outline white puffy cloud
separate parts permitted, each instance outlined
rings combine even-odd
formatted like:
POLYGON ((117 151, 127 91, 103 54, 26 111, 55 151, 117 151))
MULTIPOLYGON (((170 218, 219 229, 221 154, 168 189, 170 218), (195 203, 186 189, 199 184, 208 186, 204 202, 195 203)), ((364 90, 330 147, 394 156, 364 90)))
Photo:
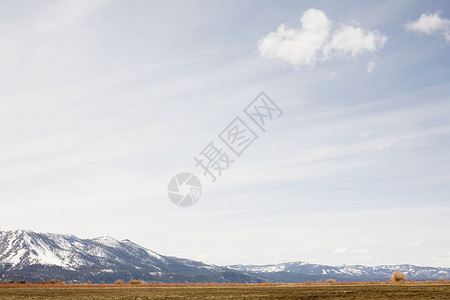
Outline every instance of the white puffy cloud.
POLYGON ((388 37, 376 31, 367 31, 359 27, 355 27, 350 25, 344 25, 335 31, 329 43, 325 45, 323 52, 324 53, 323 60, 331 59, 334 57, 344 57, 349 55, 353 57, 366 52, 373 53, 381 49, 384 45, 388 37))
POLYGON ((388 37, 376 31, 368 31, 360 27, 349 25, 342 25, 335 31, 331 32, 332 23, 328 18, 323 11, 310 8, 304 13, 300 21, 301 25, 301 29, 289 28, 283 24, 278 27, 277 31, 270 33, 258 42, 258 50, 261 57, 268 59, 275 59, 283 61, 295 66, 310 66, 314 65, 318 62, 340 59, 347 57, 354 57, 366 53, 373 53, 381 49, 385 43, 388 37))
POLYGON ((314 9, 308 9, 303 15, 300 21, 302 25, 301 29, 288 28, 283 24, 279 26, 276 32, 269 33, 266 37, 259 41, 258 49, 261 56, 270 59, 280 59, 294 65, 313 65, 316 63, 318 54, 327 40, 331 24, 331 22, 322 11, 314 9))
POLYGON ((428 35, 435 35, 442 36, 446 41, 450 41, 450 19, 440 18, 440 13, 441 12, 437 11, 433 14, 429 13, 425 13, 420 16, 416 21, 412 21, 405 24, 405 28, 409 31, 427 34, 428 35))

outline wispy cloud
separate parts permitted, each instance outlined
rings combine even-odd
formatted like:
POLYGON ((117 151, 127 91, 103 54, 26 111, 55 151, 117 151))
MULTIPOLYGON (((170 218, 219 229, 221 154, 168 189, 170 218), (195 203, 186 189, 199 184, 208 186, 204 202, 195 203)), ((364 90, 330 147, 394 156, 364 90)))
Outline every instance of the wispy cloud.
POLYGON ((349 249, 345 247, 341 246, 337 248, 332 251, 337 254, 344 254, 348 253, 353 254, 363 254, 371 252, 371 249, 367 248, 355 248, 349 249))
POLYGON ((339 247, 333 250, 335 251, 332 252, 339 254, 348 253, 348 249, 346 247, 340 246, 342 247, 339 247))
POLYGON ((414 248, 418 247, 422 245, 422 242, 420 241, 412 241, 414 242, 410 242, 406 244, 406 247, 414 248))
POLYGON ((367 73, 371 73, 375 68, 376 67, 376 63, 373 59, 371 60, 370 60, 367 66, 367 73))
POLYGON ((367 248, 354 248, 356 249, 352 249, 351 248, 350 253, 355 254, 362 254, 371 252, 371 249, 367 248))

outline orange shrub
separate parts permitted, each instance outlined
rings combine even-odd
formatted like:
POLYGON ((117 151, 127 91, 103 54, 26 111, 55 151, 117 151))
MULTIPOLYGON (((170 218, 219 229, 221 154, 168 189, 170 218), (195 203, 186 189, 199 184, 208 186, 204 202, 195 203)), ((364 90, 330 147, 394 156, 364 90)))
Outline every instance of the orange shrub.
POLYGON ((406 281, 406 274, 403 273, 399 271, 396 271, 392 273, 391 280, 393 282, 402 282, 406 281))

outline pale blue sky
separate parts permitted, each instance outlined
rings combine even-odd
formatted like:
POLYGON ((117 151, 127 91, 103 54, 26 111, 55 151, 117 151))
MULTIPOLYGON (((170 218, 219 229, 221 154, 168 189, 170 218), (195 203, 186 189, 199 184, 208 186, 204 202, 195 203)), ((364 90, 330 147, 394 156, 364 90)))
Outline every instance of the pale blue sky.
POLYGON ((326 264, 412 264, 450 267, 450 203, 450 5, 445 1, 256 1, 0 1, 0 230, 27 229, 43 232, 71 233, 86 238, 107 235, 120 239, 128 238, 159 253, 200 260, 216 264, 264 264, 296 260, 326 264), (193 158, 261 91, 265 91, 285 112, 214 185, 206 178, 200 177, 205 186, 201 200, 191 208, 178 208, 167 199, 166 188, 171 177, 180 171, 197 172, 193 158), (304 36, 299 19, 311 12, 314 27, 320 15, 330 21, 328 34, 313 56, 308 56, 316 31, 304 36), (296 45, 275 43, 262 50, 261 43, 275 36, 280 24, 300 39, 296 45), (350 27, 375 36, 373 44, 363 43, 356 36, 333 45, 332 38, 350 27), (325 60, 325 47, 332 47, 332 56, 325 60), (435 19, 414 23, 424 14, 435 19), (313 63, 301 63, 313 57, 313 63))

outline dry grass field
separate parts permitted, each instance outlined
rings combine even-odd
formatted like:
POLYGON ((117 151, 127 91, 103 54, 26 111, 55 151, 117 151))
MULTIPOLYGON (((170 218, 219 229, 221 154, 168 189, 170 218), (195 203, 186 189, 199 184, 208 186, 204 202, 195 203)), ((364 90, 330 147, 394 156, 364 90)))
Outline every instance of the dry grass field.
POLYGON ((125 285, 121 286, 105 285, 12 285, 5 284, 0 285, 0 299, 33 299, 37 300, 52 299, 65 299, 69 300, 94 299, 100 300, 113 299, 131 299, 135 300, 154 299, 406 299, 410 300, 417 299, 450 299, 450 282, 438 283, 434 283, 370 284, 301 284, 267 285, 138 285, 125 285))

